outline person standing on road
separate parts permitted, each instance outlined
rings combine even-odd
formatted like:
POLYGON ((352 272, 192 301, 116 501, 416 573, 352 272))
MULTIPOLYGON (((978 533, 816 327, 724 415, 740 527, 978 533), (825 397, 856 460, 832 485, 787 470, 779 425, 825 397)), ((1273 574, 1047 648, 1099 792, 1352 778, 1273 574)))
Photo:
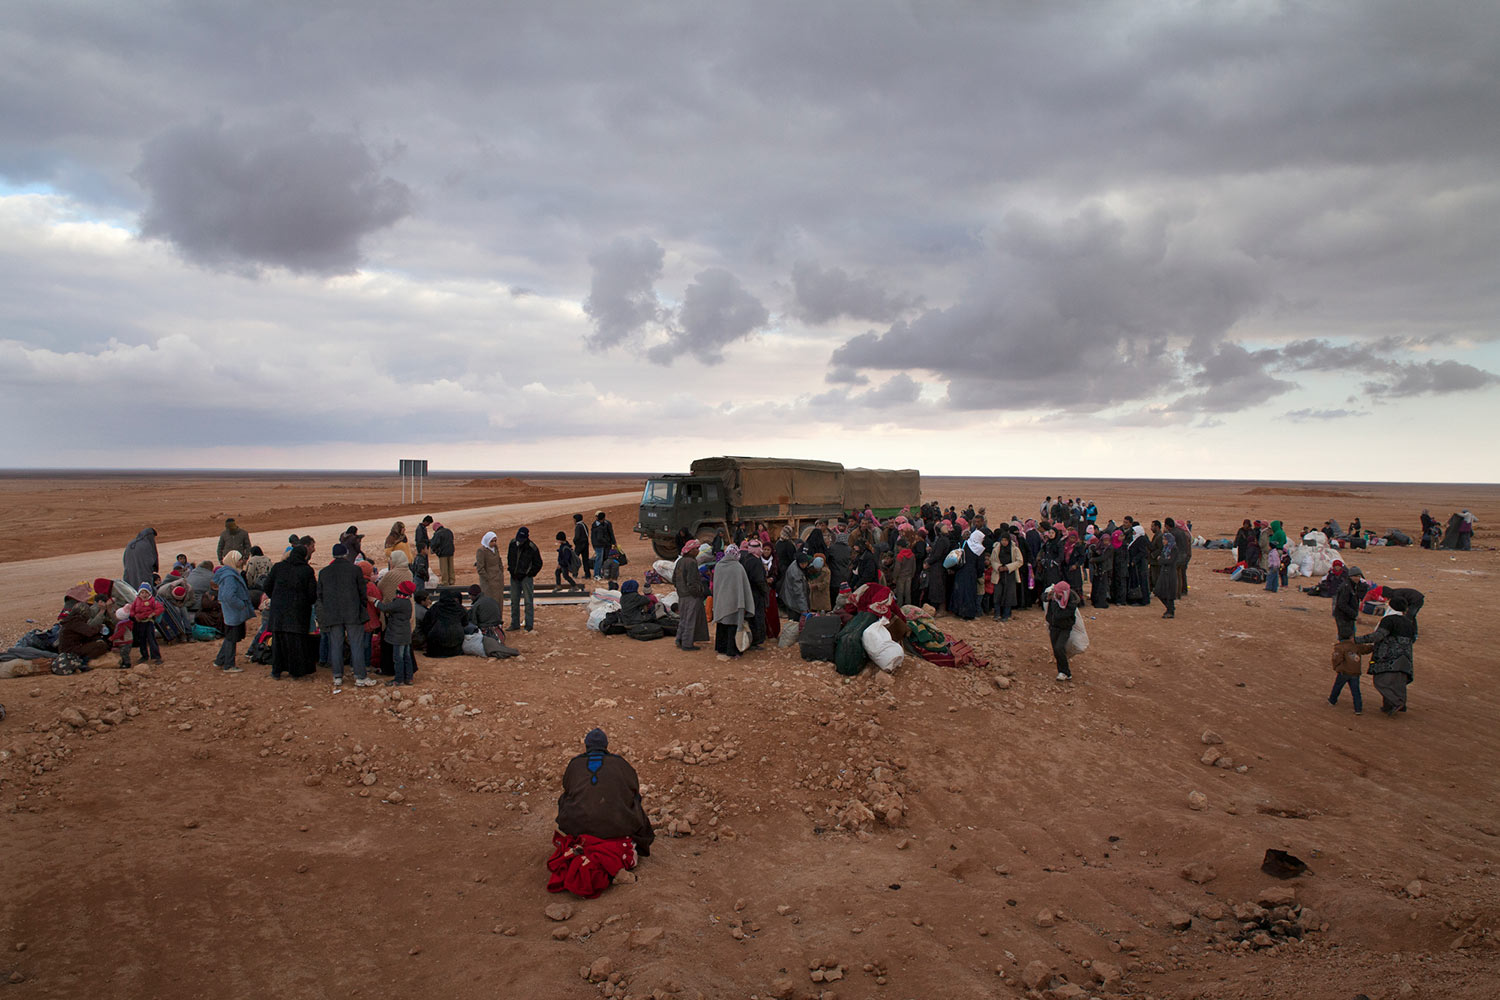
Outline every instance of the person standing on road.
POLYGON ((584 579, 592 578, 593 565, 590 556, 590 540, 588 527, 584 523, 584 519, 582 513, 574 513, 573 518, 573 548, 581 570, 581 574, 584 579))
POLYGON ((154 574, 160 569, 156 541, 156 529, 148 527, 144 529, 126 546, 123 556, 123 581, 133 587, 139 588, 143 584, 154 584, 154 574))
POLYGON ((429 552, 431 547, 430 527, 434 522, 434 518, 430 515, 425 515, 416 529, 415 546, 418 555, 429 552))
POLYGON ((525 631, 532 632, 534 621, 534 577, 543 569, 543 561, 538 547, 529 537, 529 528, 522 526, 509 545, 506 562, 511 577, 510 586, 511 620, 510 627, 512 631, 521 628, 520 607, 523 597, 525 606, 525 631))
POLYGON ((604 576, 604 562, 608 558, 610 550, 617 543, 612 523, 607 519, 605 511, 599 510, 590 529, 589 539, 594 549, 594 574, 595 578, 604 576))
POLYGON ((237 525, 235 518, 231 517, 224 521, 225 526, 219 537, 216 557, 222 565, 226 553, 236 551, 242 554, 248 554, 251 550, 251 541, 248 532, 237 525))
POLYGON ((342 690, 343 668, 343 651, 346 639, 350 650, 350 659, 357 687, 374 686, 376 682, 366 676, 363 633, 367 615, 366 584, 363 572, 347 558, 347 549, 341 542, 332 548, 332 561, 317 574, 318 619, 320 628, 328 637, 330 662, 333 673, 333 691, 338 694, 342 690))
POLYGON ((455 582, 453 559, 455 552, 455 542, 453 532, 439 522, 434 522, 431 540, 432 554, 438 558, 441 584, 451 587, 455 582))
POLYGON ((475 557, 475 566, 478 577, 478 583, 482 593, 498 602, 504 600, 505 588, 505 574, 503 562, 498 550, 497 534, 490 530, 483 535, 475 557))

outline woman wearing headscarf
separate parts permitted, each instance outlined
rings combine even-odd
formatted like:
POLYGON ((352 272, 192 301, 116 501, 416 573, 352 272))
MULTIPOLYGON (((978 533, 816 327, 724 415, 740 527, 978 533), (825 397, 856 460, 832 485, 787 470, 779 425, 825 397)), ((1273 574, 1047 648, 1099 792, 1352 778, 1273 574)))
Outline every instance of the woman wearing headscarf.
POLYGON ((279 680, 284 673, 296 679, 315 672, 318 641, 310 633, 313 607, 317 597, 316 575, 308 563, 308 555, 305 546, 297 545, 292 547, 286 558, 272 567, 264 582, 264 591, 270 602, 264 621, 265 626, 273 632, 272 649, 272 677, 279 680))
POLYGON ((906 528, 898 540, 894 555, 891 574, 892 588, 899 604, 904 606, 912 603, 913 587, 917 571, 917 563, 913 545, 915 534, 906 528))
POLYGON ((807 565, 803 567, 808 589, 807 603, 809 612, 826 613, 832 609, 831 575, 826 565, 826 555, 812 555, 807 565))
POLYGON ((1144 525, 1135 524, 1132 528, 1132 537, 1126 550, 1127 556, 1126 582, 1124 596, 1126 604, 1134 606, 1149 606, 1151 598, 1151 590, 1149 584, 1149 544, 1146 538, 1144 525))
POLYGON ((1072 676, 1066 648, 1067 641, 1076 622, 1076 609, 1081 606, 1081 599, 1065 580, 1052 586, 1046 605, 1046 620, 1051 648, 1058 671, 1056 681, 1063 682, 1071 680, 1072 676))
POLYGON ((723 556, 715 566, 712 579, 713 617, 715 625, 715 649, 719 660, 728 660, 742 655, 736 646, 736 631, 755 610, 755 597, 737 545, 732 544, 725 547, 723 556))
POLYGON ((438 599, 428 610, 417 630, 423 642, 422 648, 427 656, 447 658, 461 655, 467 617, 461 598, 461 592, 455 588, 446 587, 437 591, 438 599))
POLYGON ((1280 552, 1279 563, 1280 586, 1285 586, 1287 582, 1288 563, 1286 549, 1288 538, 1281 520, 1274 520, 1270 522, 1267 540, 1267 555, 1272 548, 1280 552))
POLYGON ((795 534, 791 525, 787 524, 782 526, 779 532, 779 536, 774 546, 773 554, 777 565, 783 572, 794 564, 798 549, 795 534))
POLYGON ((950 608, 956 616, 964 620, 972 620, 979 615, 978 585, 980 569, 984 564, 984 539, 982 531, 972 530, 961 549, 962 557, 955 571, 953 591, 949 603, 950 608))
POLYGON ((751 590, 753 602, 750 618, 752 648, 761 645, 766 637, 766 627, 765 616, 770 587, 762 557, 762 545, 758 537, 751 533, 740 553, 739 561, 745 571, 751 590))
POLYGON ((159 570, 159 561, 156 543, 156 529, 148 527, 142 530, 126 547, 123 554, 123 581, 133 587, 138 587, 143 583, 150 584, 154 582, 154 574, 159 570))
POLYGON ((482 535, 481 543, 476 551, 475 562, 479 585, 483 594, 503 603, 506 595, 504 578, 505 574, 503 559, 498 551, 497 535, 493 530, 482 535))
POLYGON ((1095 537, 1089 550, 1090 578, 1091 585, 1090 602, 1095 609, 1109 608, 1111 588, 1114 576, 1114 554, 1116 550, 1112 546, 1112 536, 1107 536, 1101 533, 1095 537))
POLYGON ((1024 563, 1023 557, 1013 542, 1011 532, 1002 528, 989 557, 994 585, 994 618, 1000 621, 1008 621, 1018 600, 1020 588, 1020 570, 1024 563))
POLYGON ((383 544, 384 553, 388 562, 393 552, 402 551, 405 555, 409 564, 413 554, 411 544, 407 537, 404 522, 396 521, 392 526, 383 544))
POLYGON ((780 614, 778 595, 781 573, 769 542, 763 541, 760 549, 761 559, 767 582, 766 606, 763 615, 764 636, 768 639, 778 639, 780 634, 780 614))
POLYGON ((236 663, 236 645, 246 637, 246 624, 255 613, 249 589, 241 572, 247 558, 235 549, 225 553, 221 565, 214 571, 213 578, 224 626, 222 644, 213 662, 225 672, 238 673, 243 670, 236 663))
POLYGON ((1166 609, 1162 617, 1167 620, 1175 617, 1175 599, 1177 595, 1177 576, 1176 569, 1178 557, 1177 549, 1178 541, 1176 534, 1170 530, 1163 534, 1163 547, 1159 571, 1153 593, 1164 605, 1166 609))
POLYGON ((381 594, 381 599, 388 602, 395 599, 399 585, 403 582, 411 581, 415 583, 413 575, 409 567, 409 561, 407 555, 402 551, 398 549, 392 551, 389 558, 389 570, 378 578, 377 585, 381 594))
POLYGON ((1086 551, 1080 540, 1078 530, 1069 528, 1066 533, 1066 537, 1063 542, 1063 558, 1062 562, 1064 577, 1069 583, 1072 590, 1082 598, 1083 590, 1083 570, 1086 558, 1086 551))

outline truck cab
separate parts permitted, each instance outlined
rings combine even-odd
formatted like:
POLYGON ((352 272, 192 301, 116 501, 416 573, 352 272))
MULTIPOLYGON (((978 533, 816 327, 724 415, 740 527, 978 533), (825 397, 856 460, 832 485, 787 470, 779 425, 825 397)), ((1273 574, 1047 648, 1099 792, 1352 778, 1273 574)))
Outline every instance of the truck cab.
POLYGON ((675 541, 678 532, 685 528, 695 538, 705 531, 710 535, 727 522, 727 503, 723 482, 720 478, 683 475, 665 475, 648 479, 644 486, 636 532, 643 537, 651 537, 656 554, 663 558, 672 558, 679 554, 675 541))

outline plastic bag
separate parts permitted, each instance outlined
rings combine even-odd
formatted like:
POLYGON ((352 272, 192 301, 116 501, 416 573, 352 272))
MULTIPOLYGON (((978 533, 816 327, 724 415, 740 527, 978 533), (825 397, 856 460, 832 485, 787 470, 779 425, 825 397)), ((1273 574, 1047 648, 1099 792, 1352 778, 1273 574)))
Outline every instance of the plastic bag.
POLYGON ((736 631, 735 640, 736 648, 742 653, 748 651, 753 639, 752 631, 748 622, 742 622, 736 631))
POLYGON ((801 629, 799 621, 794 620, 782 624, 780 634, 777 641, 778 647, 785 649, 798 644, 801 629))
POLYGON ((605 602, 600 602, 598 606, 590 610, 588 616, 586 625, 588 629, 597 632, 604 617, 614 610, 618 610, 618 607, 605 602))
POLYGON ((1075 656, 1086 651, 1089 646, 1089 639, 1083 617, 1076 617, 1075 623, 1070 631, 1066 644, 1066 650, 1069 656, 1075 656))
POLYGON ((878 668, 887 672, 893 672, 904 657, 902 647, 892 639, 887 627, 888 620, 882 619, 864 630, 861 640, 865 653, 878 668))
POLYGON ((477 632, 465 636, 462 645, 462 650, 464 655, 482 657, 486 655, 484 647, 483 635, 477 632))

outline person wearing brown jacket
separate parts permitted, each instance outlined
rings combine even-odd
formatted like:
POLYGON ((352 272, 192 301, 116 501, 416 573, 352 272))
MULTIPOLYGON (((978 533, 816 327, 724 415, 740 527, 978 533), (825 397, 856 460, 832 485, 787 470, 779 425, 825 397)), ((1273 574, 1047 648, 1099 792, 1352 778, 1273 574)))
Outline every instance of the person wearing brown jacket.
POLYGON ((475 562, 479 585, 484 596, 490 597, 501 603, 505 598, 505 569, 503 559, 499 553, 496 532, 490 531, 483 536, 480 545, 476 551, 475 562))

